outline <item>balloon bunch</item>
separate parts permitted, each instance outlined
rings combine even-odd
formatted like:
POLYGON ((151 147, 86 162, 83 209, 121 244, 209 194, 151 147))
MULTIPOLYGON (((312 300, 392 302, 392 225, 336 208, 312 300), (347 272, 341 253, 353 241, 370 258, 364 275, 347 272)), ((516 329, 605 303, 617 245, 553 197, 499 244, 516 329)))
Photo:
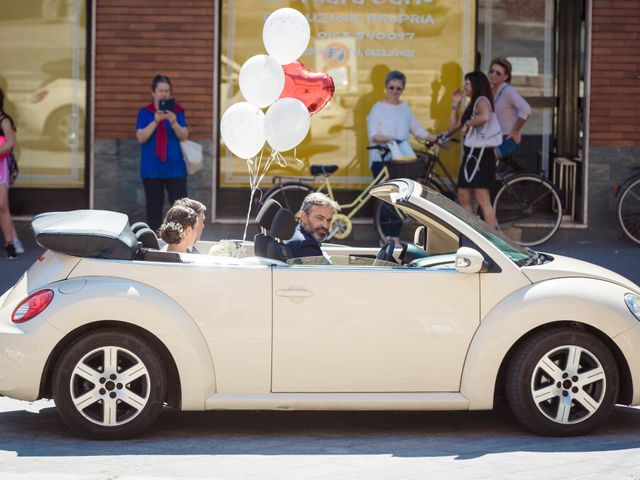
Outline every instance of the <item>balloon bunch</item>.
POLYGON ((227 148, 235 155, 247 161, 251 192, 243 242, 245 238, 254 194, 267 171, 274 162, 283 168, 288 165, 281 153, 295 148, 308 134, 310 127, 310 116, 316 113, 330 101, 334 92, 334 83, 329 75, 309 70, 297 60, 306 50, 310 37, 310 26, 305 16, 293 8, 280 8, 268 16, 263 28, 263 42, 268 55, 261 54, 251 57, 242 65, 239 75, 239 88, 246 101, 233 104, 224 113, 221 120, 221 136, 227 148), (266 156, 262 153, 266 142, 271 148, 271 153, 266 156), (268 107, 265 115, 262 109, 268 107))

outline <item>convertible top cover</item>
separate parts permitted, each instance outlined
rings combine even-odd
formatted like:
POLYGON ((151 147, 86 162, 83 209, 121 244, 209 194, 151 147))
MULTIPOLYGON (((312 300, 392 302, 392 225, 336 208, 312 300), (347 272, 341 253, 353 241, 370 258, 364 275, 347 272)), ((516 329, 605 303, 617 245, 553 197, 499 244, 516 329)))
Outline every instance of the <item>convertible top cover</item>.
POLYGON ((65 254, 82 257, 91 257, 129 260, 134 258, 138 249, 138 242, 129 224, 128 216, 124 214, 110 211, 98 210, 77 210, 66 212, 53 212, 36 215, 31 224, 37 243, 44 248, 65 254))

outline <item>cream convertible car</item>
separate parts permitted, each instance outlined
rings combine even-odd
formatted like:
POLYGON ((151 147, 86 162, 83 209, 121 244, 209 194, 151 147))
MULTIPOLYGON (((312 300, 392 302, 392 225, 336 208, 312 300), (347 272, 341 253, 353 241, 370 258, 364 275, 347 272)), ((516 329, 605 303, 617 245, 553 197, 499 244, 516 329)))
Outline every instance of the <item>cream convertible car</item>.
MULTIPOLYGON (((183 410, 238 409, 393 410, 491 410, 496 397, 505 395, 517 419, 535 432, 551 435, 582 435, 606 419, 615 403, 640 405, 640 288, 624 278, 590 263, 526 250, 514 244, 447 199, 409 180, 395 180, 375 188, 374 195, 399 207, 416 220, 415 243, 396 250, 392 244, 367 258, 367 249, 329 246, 325 257, 281 261, 257 256, 237 258, 152 251, 139 245, 125 215, 112 212, 90 211, 44 214, 32 223, 39 243, 49 249, 0 300, 0 394, 17 399, 53 398, 64 421, 84 436, 111 439, 133 436, 152 424, 165 404, 183 410)), ((282 225, 276 226, 277 212, 266 239, 276 244, 282 225)))

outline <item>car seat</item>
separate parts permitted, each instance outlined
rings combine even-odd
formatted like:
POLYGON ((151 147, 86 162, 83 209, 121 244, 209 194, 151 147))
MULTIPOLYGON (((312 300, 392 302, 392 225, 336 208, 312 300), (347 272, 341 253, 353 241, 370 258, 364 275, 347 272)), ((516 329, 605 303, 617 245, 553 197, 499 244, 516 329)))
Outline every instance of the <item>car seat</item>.
POLYGON ((150 228, 148 224, 144 222, 140 221, 139 222, 135 222, 135 223, 131 225, 131 229, 134 234, 143 228, 150 228))
POLYGON ((138 241, 142 246, 144 248, 159 250, 159 244, 158 239, 155 233, 148 227, 142 227, 135 232, 135 235, 138 241))
POLYGON ((268 199, 261 208, 256 217, 256 221, 261 231, 254 238, 254 255, 262 257, 266 257, 267 249, 267 245, 269 242, 268 232, 271 227, 274 218, 276 214, 282 207, 280 203, 273 199, 268 199))
POLYGON ((268 258, 285 262, 293 256, 291 248, 282 242, 289 239, 293 236, 296 228, 296 222, 294 214, 288 209, 282 208, 276 212, 267 236, 268 240, 266 247, 266 253, 264 256, 268 258))

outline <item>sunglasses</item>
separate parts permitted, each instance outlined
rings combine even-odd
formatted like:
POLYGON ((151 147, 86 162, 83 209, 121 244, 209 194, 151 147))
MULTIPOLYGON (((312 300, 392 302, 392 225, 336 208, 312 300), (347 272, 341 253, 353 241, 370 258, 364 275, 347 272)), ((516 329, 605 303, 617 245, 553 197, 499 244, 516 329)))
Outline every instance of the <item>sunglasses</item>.
POLYGON ((389 90, 396 91, 402 91, 403 89, 403 87, 391 85, 392 86, 387 86, 388 91, 389 90))
POLYGON ((494 69, 490 69, 489 72, 491 74, 498 75, 496 76, 501 76, 503 75, 501 71, 494 69))

